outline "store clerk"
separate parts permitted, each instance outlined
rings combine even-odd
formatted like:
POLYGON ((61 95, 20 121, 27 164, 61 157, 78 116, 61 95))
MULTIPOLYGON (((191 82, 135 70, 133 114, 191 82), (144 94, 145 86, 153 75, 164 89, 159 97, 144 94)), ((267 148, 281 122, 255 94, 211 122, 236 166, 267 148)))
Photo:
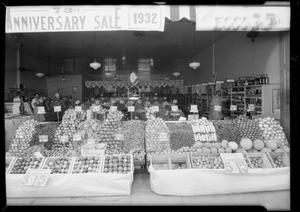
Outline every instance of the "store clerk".
POLYGON ((40 98, 39 93, 35 93, 34 96, 35 96, 32 100, 31 105, 34 111, 34 120, 41 122, 45 121, 45 119, 44 114, 37 114, 38 109, 36 108, 39 106, 43 106, 43 100, 40 98))

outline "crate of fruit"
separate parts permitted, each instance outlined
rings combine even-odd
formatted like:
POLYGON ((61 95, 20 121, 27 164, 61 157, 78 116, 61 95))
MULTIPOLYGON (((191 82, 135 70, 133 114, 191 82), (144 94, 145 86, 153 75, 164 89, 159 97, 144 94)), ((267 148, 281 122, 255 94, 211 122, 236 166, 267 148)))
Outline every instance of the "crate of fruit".
POLYGON ((286 152, 267 152, 266 154, 271 163, 274 168, 285 167, 289 167, 290 165, 290 161, 289 157, 286 152))
POLYGON ((25 174, 28 168, 33 169, 41 169, 41 167, 45 158, 29 157, 17 157, 14 161, 11 168, 8 173, 9 174, 25 174))
POLYGON ((105 173, 124 174, 133 174, 134 170, 133 154, 125 154, 123 155, 105 155, 103 160, 102 162, 102 166, 101 173, 105 173))
POLYGON ((199 153, 195 152, 197 153, 190 153, 191 162, 193 170, 194 169, 210 169, 212 168, 210 159, 210 155, 207 153, 199 153))
POLYGON ((6 173, 9 173, 16 158, 17 157, 6 157, 5 160, 5 169, 6 173))
POLYGON ((71 157, 46 157, 42 165, 42 169, 51 169, 51 174, 67 174, 71 173, 71 167, 73 160, 73 158, 71 157))
POLYGON ((272 165, 270 161, 266 155, 267 154, 258 152, 256 153, 247 153, 250 161, 250 167, 248 168, 272 168, 272 165))
POLYGON ((171 169, 175 170, 176 169, 191 169, 192 167, 189 154, 172 154, 170 155, 171 169))
POLYGON ((211 169, 224 169, 224 164, 222 159, 220 155, 220 153, 209 153, 209 157, 211 165, 211 169))
POLYGON ((88 143, 83 146, 82 145, 81 151, 81 155, 84 156, 95 156, 102 157, 104 154, 107 147, 107 145, 106 143, 102 143, 88 144, 88 143))
POLYGON ((149 156, 150 161, 150 165, 152 165, 152 167, 156 170, 171 170, 172 168, 170 157, 170 155, 168 154, 164 155, 160 155, 154 154, 149 156))
POLYGON ((253 164, 252 166, 248 153, 244 154, 242 154, 245 160, 248 167, 249 168, 253 168, 253 164))
POLYGON ((70 173, 73 174, 92 173, 100 173, 101 169, 102 159, 102 157, 92 156, 83 156, 79 157, 74 157, 71 165, 71 169, 70 173))

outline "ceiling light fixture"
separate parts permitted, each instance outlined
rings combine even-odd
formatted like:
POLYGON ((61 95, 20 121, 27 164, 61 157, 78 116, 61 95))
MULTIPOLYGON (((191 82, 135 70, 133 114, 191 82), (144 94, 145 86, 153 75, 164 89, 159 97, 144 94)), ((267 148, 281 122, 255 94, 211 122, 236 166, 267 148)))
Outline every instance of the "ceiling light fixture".
POLYGON ((40 73, 36 73, 36 76, 40 78, 44 76, 44 73, 38 72, 40 73))
POLYGON ((175 72, 172 74, 176 77, 180 76, 180 73, 179 72, 175 72))
POLYGON ((94 42, 95 46, 94 55, 94 60, 91 64, 90 62, 90 67, 94 69, 95 70, 101 67, 101 64, 100 63, 96 61, 96 40, 95 31, 94 33, 94 42))
MULTIPOLYGON (((194 61, 190 63, 189 62, 189 67, 194 68, 192 69, 196 69, 200 66, 200 62, 194 61)), ((195 35, 196 29, 195 27, 194 34, 194 53, 196 53, 196 49, 195 51, 196 47, 195 42, 196 44, 195 39, 195 35)))

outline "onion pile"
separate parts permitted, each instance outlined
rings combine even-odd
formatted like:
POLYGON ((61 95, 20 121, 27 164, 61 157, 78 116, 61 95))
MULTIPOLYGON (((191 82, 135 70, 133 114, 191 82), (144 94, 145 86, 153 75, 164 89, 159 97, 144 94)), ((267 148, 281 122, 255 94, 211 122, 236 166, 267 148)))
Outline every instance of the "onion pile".
POLYGON ((268 117, 264 117, 266 118, 262 118, 258 119, 259 123, 259 127, 261 131, 262 129, 262 136, 264 140, 277 139, 278 139, 281 141, 281 145, 288 145, 288 143, 286 139, 285 140, 285 135, 283 131, 283 128, 276 122, 274 118, 268 117))
POLYGON ((227 120, 211 120, 215 128, 217 136, 218 141, 226 140, 230 141, 234 141, 237 142, 238 140, 238 130, 235 126, 233 121, 227 120))
POLYGON ((32 119, 22 123, 18 129, 16 131, 16 135, 13 141, 7 154, 7 156, 18 156, 26 149, 30 146, 30 142, 34 133, 35 133, 36 129, 36 126, 40 123, 32 119), (20 136, 24 137, 22 138, 18 137, 20 136))
POLYGON ((185 122, 180 122, 178 123, 167 123, 168 129, 169 127, 170 137, 170 146, 172 150, 177 150, 185 146, 191 147, 195 142, 194 135, 193 137, 193 132, 192 128, 190 124, 185 122))
POLYGON ((261 140, 262 138, 262 131, 259 127, 258 122, 258 120, 250 120, 247 116, 243 115, 239 115, 235 120, 235 125, 238 130, 239 134, 237 141, 241 140, 243 138, 248 138, 252 140, 261 140))
POLYGON ((146 148, 147 152, 150 151, 157 151, 170 150, 169 137, 169 130, 167 125, 163 119, 159 118, 152 117, 146 121, 146 148), (166 134, 166 138, 163 139, 165 140, 160 140, 162 134, 166 134))

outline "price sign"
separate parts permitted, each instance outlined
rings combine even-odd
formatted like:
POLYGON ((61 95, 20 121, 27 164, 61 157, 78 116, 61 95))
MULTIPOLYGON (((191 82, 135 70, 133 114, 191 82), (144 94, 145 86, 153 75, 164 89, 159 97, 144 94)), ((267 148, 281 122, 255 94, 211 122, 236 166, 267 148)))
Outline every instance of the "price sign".
POLYGON ((48 142, 48 135, 39 135, 39 142, 48 142))
POLYGON ((93 112, 99 112, 100 110, 100 106, 93 106, 93 112))
POLYGON ((122 100, 120 100, 120 104, 124 104, 124 101, 122 100))
POLYGON ((54 112, 61 112, 61 106, 54 106, 54 112))
POLYGON ((169 139, 168 134, 164 132, 160 133, 159 134, 159 141, 168 141, 169 139))
POLYGON ((181 117, 180 116, 179 121, 186 121, 186 118, 185 117, 181 117))
POLYGON ((81 112, 82 110, 82 106, 75 106, 75 111, 77 112, 81 112))
POLYGON ((44 156, 38 151, 39 152, 34 152, 34 156, 36 156, 38 158, 43 158, 44 156))
POLYGON ((197 105, 191 105, 191 109, 190 112, 194 113, 198 113, 198 110, 197 105))
POLYGON ((214 111, 216 111, 220 112, 221 110, 221 106, 219 105, 214 105, 214 111))
POLYGON ((220 154, 225 168, 225 172, 228 173, 232 174, 237 173, 247 173, 248 171, 248 167, 242 153, 222 153, 220 154))
POLYGON ((230 111, 236 111, 237 109, 237 105, 230 105, 230 111))
POLYGON ((221 84, 225 82, 223 81, 216 81, 217 84, 221 84))
POLYGON ((215 85, 215 82, 209 82, 208 85, 215 85))
POLYGON ((81 134, 79 133, 77 133, 73 135, 73 141, 80 141, 81 139, 81 134))
POLYGON ((25 175, 20 184, 22 185, 29 186, 36 186, 41 187, 46 186, 48 179, 49 181, 50 172, 51 174, 51 169, 27 169, 25 175))
POLYGON ((117 110, 117 106, 111 106, 110 108, 112 112, 118 111, 117 110))
POLYGON ((40 106, 36 108, 38 109, 37 114, 45 114, 45 107, 44 106, 40 106))
POLYGON ((134 112, 135 111, 135 107, 133 106, 128 106, 128 111, 130 112, 134 112))
POLYGON ((16 138, 23 139, 24 138, 24 134, 21 132, 16 134, 16 138))
POLYGON ((151 107, 153 112, 159 112, 159 106, 153 106, 151 107))
POLYGON ((66 143, 69 142, 69 136, 67 135, 62 135, 60 138, 60 142, 62 143, 66 143))
POLYGON ((115 140, 124 140, 124 134, 117 134, 119 133, 115 134, 115 140))
POLYGON ((173 101, 173 104, 177 104, 177 100, 175 98, 173 101))
POLYGON ((226 79, 226 82, 234 83, 235 81, 235 79, 226 79))
POLYGON ((171 109, 173 112, 177 112, 178 110, 178 106, 177 105, 173 105, 172 104, 171 109))
POLYGON ((255 109, 255 105, 253 104, 248 104, 248 110, 246 111, 254 111, 255 109))

